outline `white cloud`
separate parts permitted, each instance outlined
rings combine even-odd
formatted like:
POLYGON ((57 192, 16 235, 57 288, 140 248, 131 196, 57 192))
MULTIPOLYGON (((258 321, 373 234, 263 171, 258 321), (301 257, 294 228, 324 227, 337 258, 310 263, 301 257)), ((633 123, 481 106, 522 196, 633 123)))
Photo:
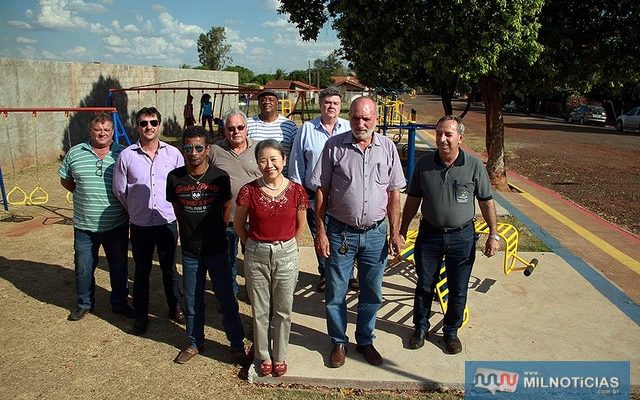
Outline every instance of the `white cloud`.
POLYGON ((340 47, 338 40, 332 42, 328 41, 303 41, 297 33, 291 33, 286 35, 277 31, 274 35, 274 43, 283 47, 287 47, 288 48, 293 46, 304 49, 313 49, 319 51, 324 51, 328 49, 329 53, 335 49, 340 47))
POLYGON ((264 43, 265 41, 265 39, 260 37, 250 37, 245 40, 249 43, 264 43))
POLYGON ((224 21, 224 26, 234 25, 238 25, 242 24, 242 20, 234 19, 228 19, 224 21))
POLYGON ((82 0, 68 0, 68 9, 72 11, 86 12, 91 13, 103 13, 107 11, 107 8, 101 4, 93 3, 87 3, 82 0))
POLYGON ((139 33, 140 31, 140 29, 134 25, 132 24, 127 24, 122 28, 122 32, 127 33, 139 33))
POLYGON ((225 27, 226 42, 231 46, 230 54, 242 54, 247 50, 247 45, 244 40, 240 38, 239 32, 227 27, 225 27))
POLYGON ((16 38, 16 43, 21 44, 27 44, 31 45, 32 44, 36 44, 38 41, 34 39, 27 38, 27 37, 20 36, 16 38))
POLYGON ((278 10, 278 9, 281 5, 280 1, 278 0, 263 0, 263 8, 274 11, 278 10))
POLYGON ((60 58, 60 57, 53 53, 47 50, 42 50, 42 54, 43 58, 47 59, 51 59, 56 60, 60 58))
POLYGON ((116 31, 119 30, 120 30, 120 25, 119 20, 113 20, 111 23, 111 25, 116 31))
POLYGON ((35 58, 36 53, 36 49, 32 46, 25 46, 23 47, 18 49, 18 54, 19 54, 21 58, 31 59, 35 58))
POLYGON ((205 31, 197 25, 193 25, 185 24, 176 20, 173 16, 166 12, 163 12, 159 14, 158 18, 163 28, 161 32, 166 33, 180 35, 198 35, 205 31))
POLYGON ((267 21, 262 24, 263 27, 274 28, 286 28, 290 26, 290 23, 284 18, 280 18, 274 21, 267 21))
POLYGON ((89 54, 89 50, 82 46, 77 46, 75 47, 67 50, 63 52, 63 55, 68 56, 84 56, 89 54))
POLYGON ((126 47, 130 46, 130 41, 125 38, 115 35, 112 34, 104 38, 103 40, 107 46, 112 47, 126 47))
POLYGON ((64 0, 40 0, 40 11, 34 15, 34 19, 38 26, 47 29, 58 30, 88 29, 90 25, 83 17, 77 15, 76 11, 70 10, 64 0))
POLYGON ((6 23, 11 27, 19 29, 30 30, 34 27, 28 23, 23 21, 14 20, 10 20, 6 23))

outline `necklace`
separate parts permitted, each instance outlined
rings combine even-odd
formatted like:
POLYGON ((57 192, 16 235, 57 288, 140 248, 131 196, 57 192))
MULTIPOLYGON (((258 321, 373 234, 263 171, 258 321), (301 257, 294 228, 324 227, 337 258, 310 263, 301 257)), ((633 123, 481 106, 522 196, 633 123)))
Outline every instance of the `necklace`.
POLYGON ((193 180, 199 185, 200 183, 200 181, 207 172, 209 168, 209 164, 207 164, 207 167, 205 171, 197 178, 193 176, 189 173, 188 174, 189 177, 193 180))
POLYGON ((268 185, 264 179, 264 177, 261 178, 264 186, 268 189, 273 191, 277 191, 281 189, 283 186, 285 182, 284 176, 282 179, 281 184, 277 187, 272 187, 268 185))

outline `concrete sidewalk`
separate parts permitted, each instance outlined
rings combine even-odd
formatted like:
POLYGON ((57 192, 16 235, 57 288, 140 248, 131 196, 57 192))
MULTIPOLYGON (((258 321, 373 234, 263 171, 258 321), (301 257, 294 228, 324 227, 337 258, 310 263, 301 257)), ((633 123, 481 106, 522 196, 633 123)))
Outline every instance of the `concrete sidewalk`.
POLYGON ((457 355, 444 354, 441 336, 441 314, 439 305, 434 302, 429 341, 421 350, 407 349, 408 338, 412 332, 412 294, 416 280, 413 268, 405 263, 390 265, 385 275, 383 287, 384 303, 378 314, 375 345, 385 359, 381 367, 370 366, 355 349, 355 314, 357 307, 357 293, 350 291, 347 298, 349 314, 348 336, 351 340, 345 365, 337 369, 327 368, 331 346, 326 331, 324 295, 315 292, 317 277, 313 248, 302 248, 299 284, 295 294, 293 323, 288 356, 289 373, 281 378, 259 377, 255 365, 249 369, 249 381, 265 383, 293 383, 334 387, 405 389, 410 388, 435 389, 443 387, 462 388, 464 384, 464 362, 469 360, 568 360, 631 360, 632 385, 640 385, 640 327, 628 318, 557 255, 549 253, 522 253, 525 259, 538 258, 539 266, 529 278, 515 271, 506 277, 502 272, 500 255, 491 259, 478 255, 470 285, 468 306, 470 310, 469 323, 458 332, 464 346, 463 352, 457 355))

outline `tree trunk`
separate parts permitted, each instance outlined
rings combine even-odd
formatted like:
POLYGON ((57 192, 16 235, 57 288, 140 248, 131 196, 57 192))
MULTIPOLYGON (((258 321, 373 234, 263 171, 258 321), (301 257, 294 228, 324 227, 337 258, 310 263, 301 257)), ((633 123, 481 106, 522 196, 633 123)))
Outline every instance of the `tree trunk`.
POLYGON ((458 76, 452 77, 448 80, 444 79, 440 80, 440 89, 441 101, 444 111, 444 115, 453 115, 452 100, 453 94, 455 91, 457 84, 458 76))
POLYGON ((509 190, 507 182, 506 172, 504 160, 504 126, 501 108, 502 103, 501 90, 501 85, 498 79, 492 76, 484 76, 480 78, 480 88, 483 98, 485 107, 486 127, 486 144, 488 159, 486 167, 492 184, 495 189, 504 191, 509 190))

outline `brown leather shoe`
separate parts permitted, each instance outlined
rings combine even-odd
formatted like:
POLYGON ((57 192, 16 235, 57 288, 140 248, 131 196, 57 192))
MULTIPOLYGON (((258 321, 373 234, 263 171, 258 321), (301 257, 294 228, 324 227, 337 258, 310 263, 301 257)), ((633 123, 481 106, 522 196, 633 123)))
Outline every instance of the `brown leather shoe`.
POLYGON ((445 350, 446 348, 447 353, 452 354, 457 354, 461 352, 462 350, 462 344, 459 338, 458 337, 448 336, 444 336, 445 350))
POLYGON ((356 345, 356 349, 359 353, 363 354, 366 360, 372 365, 377 366, 381 365, 383 361, 381 356, 379 352, 375 348, 372 343, 367 345, 356 345))
POLYGON ((175 311, 171 313, 170 314, 170 318, 179 324, 183 325, 186 323, 185 316, 183 310, 179 307, 177 307, 175 311))
POLYGON ((344 365, 345 361, 346 354, 348 350, 344 344, 334 344, 330 355, 329 364, 330 368, 338 368, 344 365))
POLYGON ((195 355, 199 354, 199 349, 193 346, 189 346, 180 352, 176 358, 173 361, 179 364, 183 364, 191 360, 195 355))

